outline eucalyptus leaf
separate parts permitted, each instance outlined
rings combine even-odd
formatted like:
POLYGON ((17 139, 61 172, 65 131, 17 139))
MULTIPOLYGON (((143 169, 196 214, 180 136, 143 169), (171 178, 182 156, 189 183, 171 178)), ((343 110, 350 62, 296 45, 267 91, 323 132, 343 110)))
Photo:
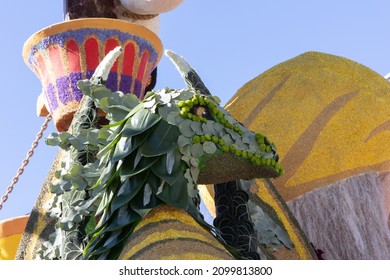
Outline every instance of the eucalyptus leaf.
POLYGON ((209 132, 208 133, 208 134, 213 135, 218 135, 216 128, 215 130, 216 123, 212 121, 208 120, 206 123, 207 128, 209 132))
POLYGON ((168 115, 171 111, 172 113, 172 108, 167 106, 159 106, 158 109, 158 114, 165 120, 167 120, 168 115))
POLYGON ((198 178, 200 172, 198 167, 194 166, 191 166, 190 169, 191 175, 194 182, 197 182, 198 178))
POLYGON ((181 134, 178 138, 178 143, 179 147, 181 147, 191 144, 191 142, 189 138, 182 135, 181 134))
POLYGON ((224 141, 225 145, 229 146, 230 145, 234 142, 233 141, 230 135, 228 134, 224 134, 226 135, 222 136, 222 140, 224 141))
POLYGON ((217 134, 215 135, 219 135, 224 129, 224 128, 221 124, 217 123, 214 123, 214 129, 215 129, 217 134))
POLYGON ((198 135, 203 135, 204 133, 203 134, 202 124, 199 122, 192 122, 191 125, 191 129, 198 135))
POLYGON ((213 154, 217 151, 217 147, 216 146, 213 142, 209 141, 205 141, 203 144, 203 148, 204 152, 209 154, 213 154))
POLYGON ((182 119, 179 115, 179 111, 172 111, 168 113, 166 117, 166 121, 170 124, 173 125, 177 125, 177 119, 182 119))
POLYGON ((179 129, 182 135, 184 135, 186 137, 193 137, 195 134, 194 130, 191 127, 192 121, 190 120, 185 120, 181 122, 179 126, 179 129))
POLYGON ((204 149, 203 145, 199 143, 194 143, 196 144, 191 145, 191 153, 194 158, 199 158, 203 155, 204 151, 204 149))
POLYGON ((211 131, 206 123, 202 123, 202 126, 203 134, 206 134, 213 135, 212 131, 211 131))

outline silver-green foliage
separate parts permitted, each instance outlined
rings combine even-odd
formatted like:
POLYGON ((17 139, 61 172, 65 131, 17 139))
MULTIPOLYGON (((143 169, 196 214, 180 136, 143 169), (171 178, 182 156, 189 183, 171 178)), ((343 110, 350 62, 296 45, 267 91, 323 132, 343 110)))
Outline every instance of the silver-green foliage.
POLYGON ((201 157, 221 153, 232 153, 240 160, 246 160, 255 165, 263 165, 272 168, 279 176, 283 172, 277 160, 274 146, 263 135, 250 132, 221 108, 217 97, 205 96, 194 89, 181 90, 165 89, 155 92, 149 92, 141 102, 135 95, 109 91, 98 79, 80 81, 78 85, 86 99, 86 110, 76 117, 76 126, 68 132, 54 133, 47 139, 47 144, 58 146, 68 151, 68 157, 63 160, 62 167, 55 175, 56 179, 51 186, 53 197, 48 206, 48 214, 57 221, 56 230, 42 247, 38 257, 45 259, 114 259, 119 256, 124 242, 132 233, 135 227, 150 210, 162 204, 166 204, 185 210, 218 237, 217 233, 204 220, 198 208, 199 198, 197 187, 197 179, 203 167, 201 157), (96 124, 96 113, 95 106, 105 112, 110 124, 97 129, 96 124), (200 106, 211 114, 211 120, 192 112, 195 106, 200 106), (83 122, 78 122, 78 118, 92 121, 94 125, 83 126, 83 122))

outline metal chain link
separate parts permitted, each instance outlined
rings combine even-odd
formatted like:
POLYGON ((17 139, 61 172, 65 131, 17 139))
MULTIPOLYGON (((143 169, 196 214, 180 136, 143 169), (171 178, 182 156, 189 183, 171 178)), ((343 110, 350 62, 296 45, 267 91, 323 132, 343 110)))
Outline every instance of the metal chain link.
POLYGON ((30 159, 33 155, 35 150, 38 145, 40 140, 43 136, 43 134, 52 118, 51 115, 48 115, 45 120, 45 121, 42 125, 39 132, 36 136, 36 138, 32 144, 30 149, 27 153, 25 158, 22 162, 22 164, 18 170, 15 176, 11 181, 11 183, 7 188, 5 194, 1 197, 0 204, 0 211, 3 207, 3 204, 7 201, 9 194, 13 191, 14 187, 15 184, 19 181, 19 177, 23 174, 24 170, 24 169, 28 164, 30 159))

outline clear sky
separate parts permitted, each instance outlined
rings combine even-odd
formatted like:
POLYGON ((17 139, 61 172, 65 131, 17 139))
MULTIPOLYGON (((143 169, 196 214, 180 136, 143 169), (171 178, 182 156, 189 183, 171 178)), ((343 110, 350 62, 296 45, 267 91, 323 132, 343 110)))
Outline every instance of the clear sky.
MULTIPOLYGON (((185 57, 200 75, 213 94, 220 96, 224 105, 242 85, 273 66, 307 51, 318 51, 346 57, 365 65, 382 75, 390 73, 390 1, 386 0, 330 0, 326 1, 280 0, 267 1, 257 0, 231 1, 211 0, 186 0, 177 10, 162 15, 160 36, 165 48, 173 50, 185 57)), ((28 37, 40 29, 63 20, 63 1, 44 0, 26 1, 2 0, 2 13, 0 17, 0 69, 1 85, 0 89, 2 121, 0 132, 0 196, 2 196, 21 163, 44 119, 36 116, 36 100, 42 89, 39 80, 25 65, 21 56, 23 44, 28 37)), ((0 213, 0 220, 29 213, 33 206, 56 153, 58 148, 46 146, 42 141, 21 178, 0 213)), ((167 59, 163 58, 159 66, 158 89, 167 86, 174 88, 185 87, 179 75, 167 59)), ((52 123, 44 137, 55 130, 52 123)))

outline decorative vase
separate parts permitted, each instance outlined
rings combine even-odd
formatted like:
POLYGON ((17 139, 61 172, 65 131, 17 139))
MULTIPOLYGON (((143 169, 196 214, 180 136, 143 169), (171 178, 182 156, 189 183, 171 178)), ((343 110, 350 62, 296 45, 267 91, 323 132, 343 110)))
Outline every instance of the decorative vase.
POLYGON ((10 260, 14 259, 20 242, 21 238, 26 226, 29 216, 21 216, 0 221, 0 260, 10 260))
POLYGON ((162 45, 158 36, 147 28, 122 20, 101 18, 89 18, 68 21, 50 26, 39 31, 30 37, 26 42, 23 49, 23 56, 26 63, 38 77, 42 84, 45 104, 48 112, 52 115, 58 132, 67 130, 74 114, 82 97, 82 93, 77 87, 77 82, 82 79, 87 79, 91 77, 99 63, 109 51, 119 45, 123 47, 124 52, 112 68, 107 81, 105 85, 113 91, 119 90, 125 93, 132 93, 142 98, 146 87, 150 81, 150 76, 162 56, 162 45))

